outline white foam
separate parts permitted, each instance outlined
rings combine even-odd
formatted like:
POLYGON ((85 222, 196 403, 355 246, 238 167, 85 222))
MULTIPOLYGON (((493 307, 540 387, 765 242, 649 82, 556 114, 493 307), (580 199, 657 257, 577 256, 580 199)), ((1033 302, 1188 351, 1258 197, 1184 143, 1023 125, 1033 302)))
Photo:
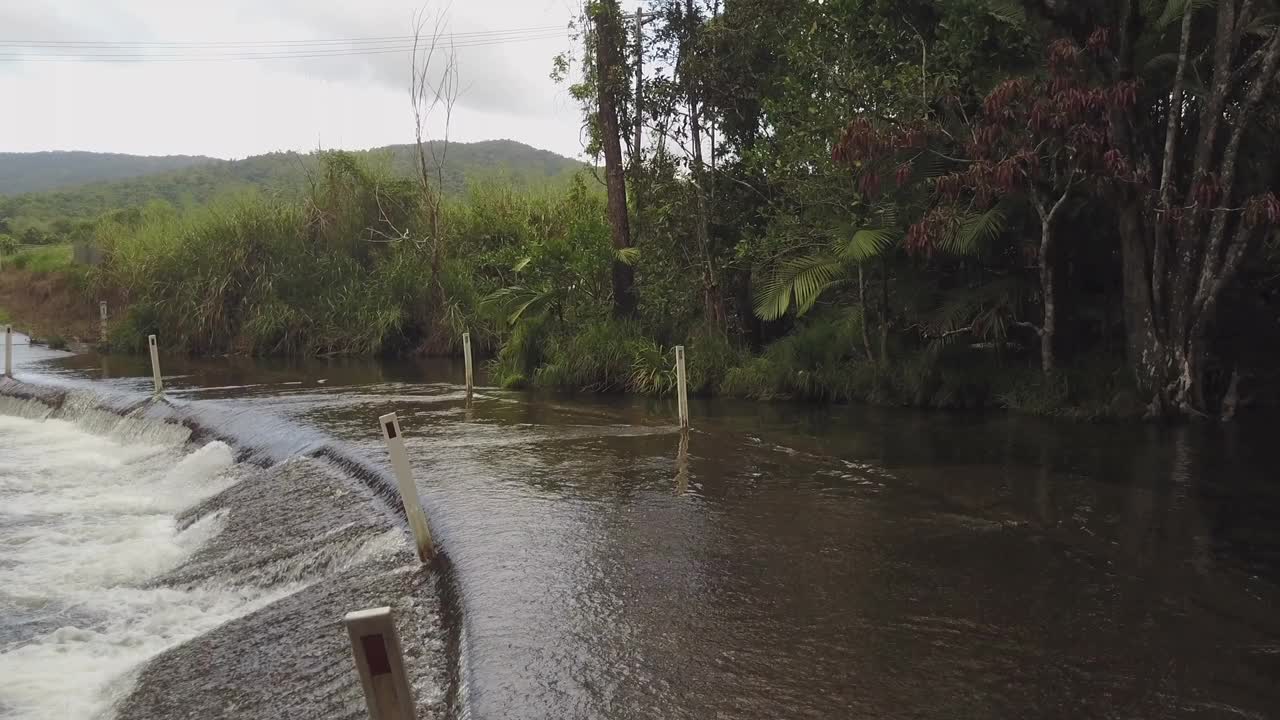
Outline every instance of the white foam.
POLYGON ((133 669, 155 654, 253 609, 285 593, 215 587, 183 590, 142 587, 147 580, 178 566, 221 528, 222 517, 211 514, 179 532, 174 513, 228 487, 235 456, 227 445, 216 441, 188 454, 164 432, 132 437, 143 442, 124 442, 116 432, 106 436, 86 431, 81 423, 0 415, 0 615, 17 619, 0 627, 0 718, 94 718, 110 713, 110 701, 129 681, 133 669))

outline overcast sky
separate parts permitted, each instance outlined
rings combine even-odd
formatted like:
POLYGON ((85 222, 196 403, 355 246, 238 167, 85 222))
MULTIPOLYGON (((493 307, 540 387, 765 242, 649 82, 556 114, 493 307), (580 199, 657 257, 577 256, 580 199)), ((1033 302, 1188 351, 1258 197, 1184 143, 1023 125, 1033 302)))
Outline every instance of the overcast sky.
MULTIPOLYGON (((351 44, 284 45, 280 42, 409 36, 418 0, 0 0, 0 151, 81 150, 157 155, 200 154, 233 159, 275 150, 358 149, 411 141, 414 129, 408 94, 409 60, 398 39, 355 47, 391 49, 391 53, 227 61, 226 56, 266 53, 292 55, 350 51, 351 44), (81 54, 217 56, 220 60, 167 62, 120 57, 112 61, 70 62, 31 58, 31 54, 81 54), (205 47, 146 45, 142 43, 205 43, 205 47), (62 42, 38 48, 17 43, 62 42), (115 43, 96 47, 70 43, 115 43)), ((574 157, 581 154, 581 113, 565 87, 549 79, 554 54, 571 49, 568 27, 579 0, 455 0, 447 6, 448 28, 455 34, 462 89, 449 134, 458 141, 509 138, 574 157)), ((433 2, 426 7, 431 14, 446 6, 433 2)))

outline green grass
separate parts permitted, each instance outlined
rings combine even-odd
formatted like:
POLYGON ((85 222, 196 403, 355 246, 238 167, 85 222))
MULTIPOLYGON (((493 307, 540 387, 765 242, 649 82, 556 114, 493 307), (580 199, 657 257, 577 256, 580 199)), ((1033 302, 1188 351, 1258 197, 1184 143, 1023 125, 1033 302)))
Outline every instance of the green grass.
POLYGON ((14 267, 40 273, 49 273, 68 269, 74 264, 72 247, 69 243, 25 248, 13 255, 9 262, 14 267))

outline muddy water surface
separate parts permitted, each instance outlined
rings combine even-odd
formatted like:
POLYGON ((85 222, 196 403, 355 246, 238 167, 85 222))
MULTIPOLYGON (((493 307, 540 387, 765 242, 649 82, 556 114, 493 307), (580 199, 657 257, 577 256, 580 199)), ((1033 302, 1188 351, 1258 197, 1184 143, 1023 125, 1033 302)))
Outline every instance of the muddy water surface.
MULTIPOLYGON (((234 443, 237 436, 287 457, 333 441, 376 466, 386 465, 375 417, 398 410, 428 515, 456 574, 461 619, 452 712, 472 718, 1272 717, 1280 706, 1280 483, 1271 424, 1250 420, 1231 427, 1156 428, 1064 425, 1017 418, 694 400, 694 431, 684 439, 672 425, 673 403, 620 398, 568 397, 483 389, 468 403, 456 364, 184 362, 166 358, 171 401, 197 413, 234 443)), ((146 393, 145 360, 80 356, 29 362, 23 370, 43 381, 93 387, 110 394, 146 393)))

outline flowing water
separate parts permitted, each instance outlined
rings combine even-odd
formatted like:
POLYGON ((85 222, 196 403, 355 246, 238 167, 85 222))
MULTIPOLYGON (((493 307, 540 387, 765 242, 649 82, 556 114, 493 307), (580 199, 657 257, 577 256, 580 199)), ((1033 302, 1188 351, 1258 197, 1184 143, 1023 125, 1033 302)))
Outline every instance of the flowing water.
POLYGON ((138 405, 150 389, 145 359, 22 354, 19 378, 70 392, 54 412, 10 399, 0 415, 0 717, 179 717, 182 702, 198 701, 203 717, 359 717, 359 694, 336 620, 346 610, 394 602, 425 715, 488 718, 1274 717, 1280 707, 1280 486, 1270 424, 1258 418, 1229 427, 1068 426, 1023 418, 694 400, 692 433, 675 431, 672 402, 517 393, 483 388, 468 402, 455 364, 283 363, 165 358, 167 402, 138 405), (385 479, 386 460, 375 417, 398 410, 427 514, 448 563, 431 575, 416 568, 385 479), (85 397, 133 417, 124 429, 78 407, 85 397))

